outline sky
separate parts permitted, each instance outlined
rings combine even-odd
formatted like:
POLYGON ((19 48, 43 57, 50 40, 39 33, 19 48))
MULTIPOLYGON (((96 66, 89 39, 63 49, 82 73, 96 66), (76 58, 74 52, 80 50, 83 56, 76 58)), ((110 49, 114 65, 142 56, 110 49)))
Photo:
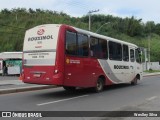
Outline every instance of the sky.
POLYGON ((95 12, 91 14, 98 14, 111 15, 120 17, 124 18, 126 17, 130 17, 134 16, 137 19, 142 19, 142 20, 144 23, 148 21, 153 21, 156 23, 160 23, 160 0, 0 0, 0 10, 7 8, 7 9, 20 8, 26 8, 26 9, 30 8, 35 9, 39 8, 45 10, 50 10, 67 13, 69 15, 73 17, 80 17, 84 15, 87 15, 89 11, 99 10, 99 12, 95 12))

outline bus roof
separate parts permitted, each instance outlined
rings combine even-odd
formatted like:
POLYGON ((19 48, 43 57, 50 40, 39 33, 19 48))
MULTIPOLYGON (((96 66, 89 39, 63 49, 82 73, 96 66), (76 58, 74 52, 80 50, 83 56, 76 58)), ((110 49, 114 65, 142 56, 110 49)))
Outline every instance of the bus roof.
POLYGON ((75 30, 81 33, 88 34, 91 36, 101 38, 106 40, 110 40, 111 41, 120 43, 124 44, 135 47, 139 47, 138 46, 132 43, 127 42, 113 38, 106 36, 102 35, 92 32, 85 30, 80 29, 75 27, 73 27, 75 30))
MULTIPOLYGON (((137 45, 127 42, 113 38, 106 36, 102 35, 89 31, 74 27, 75 26, 72 26, 64 24, 43 24, 45 25, 40 25, 33 28, 40 27, 47 27, 52 26, 50 27, 55 26, 64 26, 71 27, 76 30, 76 31, 81 33, 90 35, 91 36, 101 38, 105 40, 108 40, 120 43, 135 47, 139 47, 137 45)), ((33 29, 32 27, 31 29, 33 29)), ((30 30, 29 28, 28 30, 30 30)))
MULTIPOLYGON (((43 25, 39 25, 34 27, 27 30, 28 31, 35 28, 47 27, 60 26, 63 24, 41 24, 43 25)), ((68 26, 70 25, 65 25, 68 26)))

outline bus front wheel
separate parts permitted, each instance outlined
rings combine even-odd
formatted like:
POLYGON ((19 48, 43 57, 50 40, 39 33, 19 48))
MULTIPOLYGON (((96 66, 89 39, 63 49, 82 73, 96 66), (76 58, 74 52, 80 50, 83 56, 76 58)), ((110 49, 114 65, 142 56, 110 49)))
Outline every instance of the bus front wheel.
POLYGON ((137 85, 139 79, 136 77, 131 83, 131 85, 137 85))
POLYGON ((97 92, 101 92, 103 90, 104 86, 104 80, 102 78, 98 78, 96 85, 94 88, 94 91, 97 92))

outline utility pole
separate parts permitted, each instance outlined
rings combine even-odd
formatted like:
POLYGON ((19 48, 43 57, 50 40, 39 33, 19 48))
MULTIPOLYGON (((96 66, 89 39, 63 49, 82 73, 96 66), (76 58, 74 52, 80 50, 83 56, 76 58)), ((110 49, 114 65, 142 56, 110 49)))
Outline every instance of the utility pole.
POLYGON ((150 62, 151 56, 150 58, 151 48, 151 23, 149 24, 150 30, 149 28, 150 32, 149 30, 148 43, 148 70, 150 70, 150 62))
POLYGON ((150 68, 150 45, 151 47, 150 43, 151 39, 151 35, 149 35, 148 40, 148 71, 150 68))
POLYGON ((92 10, 88 12, 89 18, 89 31, 91 31, 91 13, 96 12, 100 11, 98 10, 100 9, 96 10, 92 10))
POLYGON ((148 61, 147 54, 147 50, 148 49, 144 48, 144 52, 145 62, 145 68, 143 69, 148 70, 147 61, 148 61))

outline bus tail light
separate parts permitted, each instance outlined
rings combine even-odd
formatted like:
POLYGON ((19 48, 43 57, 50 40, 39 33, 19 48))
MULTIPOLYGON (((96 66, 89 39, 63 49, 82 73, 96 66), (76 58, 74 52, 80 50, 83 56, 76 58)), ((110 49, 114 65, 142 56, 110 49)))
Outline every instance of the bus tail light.
POLYGON ((56 75, 59 71, 57 69, 53 72, 55 72, 56 75))

